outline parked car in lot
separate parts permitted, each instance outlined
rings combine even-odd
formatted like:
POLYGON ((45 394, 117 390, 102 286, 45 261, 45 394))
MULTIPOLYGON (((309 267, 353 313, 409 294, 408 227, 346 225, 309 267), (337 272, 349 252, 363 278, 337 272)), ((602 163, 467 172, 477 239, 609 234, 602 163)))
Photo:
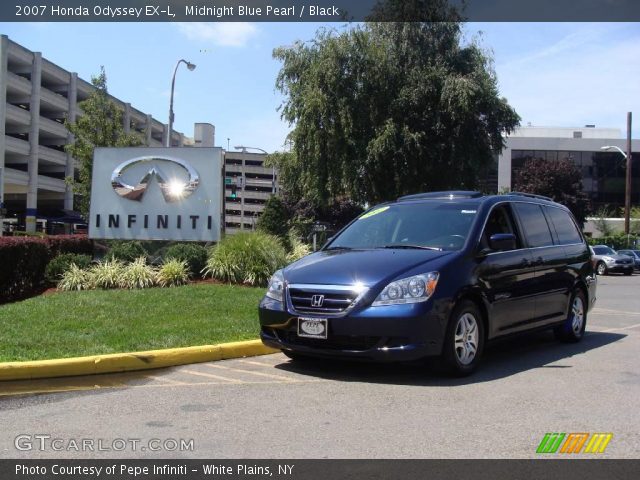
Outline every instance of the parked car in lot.
POLYGON ((486 341, 529 330, 552 328, 562 341, 579 342, 584 334, 588 311, 596 300, 596 280, 587 244, 568 209, 544 197, 522 194, 484 196, 477 192, 433 192, 407 196, 373 207, 345 227, 320 250, 295 262, 274 274, 259 307, 262 340, 266 345, 280 349, 290 358, 329 357, 382 361, 416 360, 424 357, 439 356, 444 366, 454 374, 469 374, 478 366, 486 341))
POLYGON ((624 250, 619 250, 616 252, 620 255, 624 255, 628 256, 632 258, 634 262, 634 267, 636 270, 640 270, 640 250, 632 250, 622 249, 624 250))
POLYGON ((596 245, 591 247, 593 264, 597 274, 600 275, 607 275, 610 273, 623 273, 626 275, 630 275, 633 273, 634 265, 633 259, 626 255, 620 255, 613 249, 605 245, 596 245))

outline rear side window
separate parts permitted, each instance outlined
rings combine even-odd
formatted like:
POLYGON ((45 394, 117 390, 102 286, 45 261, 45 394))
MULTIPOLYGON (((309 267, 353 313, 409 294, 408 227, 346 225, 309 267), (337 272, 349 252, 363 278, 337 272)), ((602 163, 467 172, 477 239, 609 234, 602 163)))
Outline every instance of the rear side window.
POLYGON ((524 235, 530 247, 537 247, 550 246, 554 244, 548 224, 540 206, 535 204, 515 202, 514 207, 520 219, 524 231, 524 235))
POLYGON ((569 213, 559 208, 549 207, 544 207, 548 217, 556 231, 560 244, 571 244, 582 243, 582 238, 576 226, 569 213))

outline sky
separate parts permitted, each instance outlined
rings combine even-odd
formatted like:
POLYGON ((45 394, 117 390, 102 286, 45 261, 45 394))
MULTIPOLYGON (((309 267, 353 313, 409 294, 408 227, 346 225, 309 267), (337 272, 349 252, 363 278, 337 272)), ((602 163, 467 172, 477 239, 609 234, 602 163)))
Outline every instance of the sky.
MULTIPOLYGON (((174 101, 175 129, 192 137, 195 122, 213 123, 216 127, 216 144, 225 148, 240 145, 260 148, 270 152, 282 149, 290 126, 281 119, 278 109, 284 99, 275 88, 275 80, 281 64, 271 57, 274 48, 312 39, 318 28, 349 28, 347 24, 281 23, 0 23, 0 32, 31 50, 42 52, 43 57, 88 80, 105 66, 110 93, 162 122, 167 123, 171 78, 177 61, 184 58, 198 66, 191 72, 182 65, 177 75, 174 101)), ((640 23, 467 23, 465 27, 465 41, 477 40, 493 56, 500 92, 521 116, 521 125, 576 127, 588 125, 619 128, 626 136, 626 112, 634 112, 633 139, 640 138, 640 23)))

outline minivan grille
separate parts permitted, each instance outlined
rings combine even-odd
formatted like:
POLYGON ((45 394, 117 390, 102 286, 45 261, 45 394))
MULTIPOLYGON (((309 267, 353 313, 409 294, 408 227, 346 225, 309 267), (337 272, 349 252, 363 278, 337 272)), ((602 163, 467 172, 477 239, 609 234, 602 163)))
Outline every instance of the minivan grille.
POLYGON ((358 295, 356 291, 330 291, 319 286, 316 288, 302 288, 290 287, 288 289, 290 301, 296 312, 300 313, 317 314, 339 314, 345 311, 356 299, 358 295))

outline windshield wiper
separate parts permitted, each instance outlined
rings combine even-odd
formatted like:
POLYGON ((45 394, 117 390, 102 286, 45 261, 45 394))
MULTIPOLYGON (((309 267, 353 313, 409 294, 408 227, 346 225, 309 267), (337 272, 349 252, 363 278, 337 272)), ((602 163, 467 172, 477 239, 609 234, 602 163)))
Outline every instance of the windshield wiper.
POLYGON ((429 246, 416 245, 408 244, 388 244, 381 248, 390 249, 420 249, 438 251, 442 251, 442 248, 433 247, 429 246))
POLYGON ((341 246, 331 246, 324 249, 325 251, 334 250, 352 250, 352 248, 351 247, 341 246))

